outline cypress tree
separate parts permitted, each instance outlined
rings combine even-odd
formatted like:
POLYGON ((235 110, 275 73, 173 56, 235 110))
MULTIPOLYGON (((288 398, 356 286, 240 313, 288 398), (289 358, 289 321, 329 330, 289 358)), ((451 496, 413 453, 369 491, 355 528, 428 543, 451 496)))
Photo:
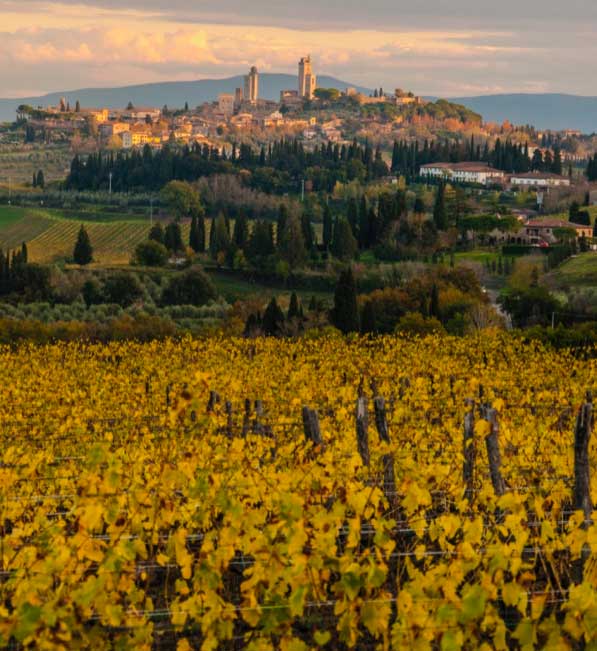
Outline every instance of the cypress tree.
POLYGON ((37 176, 35 172, 33 172, 32 181, 32 187, 35 188, 37 187, 37 176))
POLYGON ((331 315, 332 324, 345 334, 359 331, 359 317, 358 312, 356 284, 351 267, 349 267, 341 273, 335 290, 334 301, 334 306, 331 315))
POLYGON ((432 285, 431 292, 429 314, 431 317, 440 318, 439 293, 437 285, 435 283, 432 285))
POLYGON ((357 238, 358 232, 359 214, 357 200, 354 198, 350 198, 349 200, 347 212, 347 219, 352 231, 353 235, 357 238))
POLYGON ((314 246, 315 240, 310 218, 308 212, 303 212, 301 219, 301 226, 305 247, 307 251, 311 251, 314 246))
POLYGON ((302 227, 297 215, 293 214, 285 220, 283 229, 279 235, 278 246, 278 252, 281 257, 288 262, 290 268, 300 267, 305 262, 307 255, 302 227))
POLYGON ((174 252, 180 251, 184 249, 184 245, 182 240, 181 229, 179 223, 172 221, 166 227, 164 235, 164 244, 169 251, 174 252))
POLYGON ((222 212, 217 217, 212 220, 212 232, 210 238, 210 253, 215 260, 220 253, 227 253, 230 247, 230 238, 227 221, 222 212))
POLYGON ((45 181, 43 171, 40 169, 37 174, 37 187, 39 187, 43 189, 45 186, 45 181))
POLYGON ((288 210, 285 204, 280 204, 277 221, 276 236, 276 244, 279 246, 282 234, 284 231, 287 219, 288 219, 288 210))
POLYGON ((287 319, 290 320, 294 318, 299 318, 301 314, 301 310, 300 310, 298 298, 295 292, 292 292, 290 300, 289 307, 287 315, 287 319))
POLYGON ((433 213, 433 217, 435 225, 438 230, 445 230, 447 227, 447 214, 445 200, 445 184, 440 183, 437 191, 433 213))
POLYGON ((28 251, 27 246, 25 242, 23 242, 21 248, 21 259, 24 265, 28 263, 28 251))
POLYGON ((373 206, 372 205, 368 212, 368 246, 371 247, 377 244, 381 237, 381 224, 379 219, 373 206))
POLYGON ((206 236, 205 219, 202 213, 196 217, 197 221, 197 233, 196 238, 197 240, 198 252, 203 253, 206 247, 206 236))
POLYGON ((241 208, 238 217, 235 222, 233 236, 233 241, 237 248, 244 251, 247 245, 249 237, 248 221, 244 209, 241 208))
POLYGON ((262 321, 262 329, 264 334, 268 336, 277 336, 281 334, 284 322, 284 315, 277 302, 276 298, 273 296, 265 311, 262 321))
POLYGON ((192 250, 196 253, 204 252, 201 247, 198 220, 197 216, 194 215, 192 218, 189 237, 189 245, 192 250))
POLYGON ((347 220, 343 218, 338 218, 334 228, 334 234, 331 249, 332 254, 337 258, 344 261, 348 261, 353 259, 357 253, 358 245, 351 228, 347 220))
POLYGON ((81 265, 86 265, 93 261, 93 250, 89 236, 84 226, 81 225, 74 248, 73 257, 75 263, 81 265))
POLYGON ((369 300, 365 302, 362 313, 361 322, 361 334, 374 334, 377 330, 375 306, 373 300, 369 300))
POLYGON ((324 208, 323 223, 323 246, 325 250, 329 250, 332 241, 333 233, 333 223, 331 211, 327 203, 324 208))

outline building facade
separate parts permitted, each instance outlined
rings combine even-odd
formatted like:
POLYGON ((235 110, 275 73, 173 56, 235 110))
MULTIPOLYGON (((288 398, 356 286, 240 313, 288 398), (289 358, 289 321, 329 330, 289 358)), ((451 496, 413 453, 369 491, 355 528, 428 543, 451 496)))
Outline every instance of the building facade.
POLYGON ((544 188, 565 187, 569 187, 571 184, 570 178, 551 173, 539 172, 532 172, 528 173, 511 175, 510 182, 513 187, 544 188))
POLYGON ((218 96, 218 109, 224 116, 229 117, 233 115, 235 107, 235 97, 233 94, 223 93, 218 96))
POLYGON ((299 62, 299 87, 298 92, 300 97, 304 99, 313 99, 317 84, 316 75, 313 75, 311 59, 309 55, 308 57, 301 58, 299 62))
POLYGON ((505 179, 505 175, 503 171, 492 168, 489 165, 477 162, 465 162, 461 163, 433 163, 421 166, 420 173, 422 177, 442 179, 459 183, 470 183, 484 185, 489 185, 495 183, 502 183, 505 179))
POLYGON ((254 65, 250 70, 249 74, 244 77, 244 100, 253 104, 257 103, 259 92, 259 77, 257 68, 254 65))

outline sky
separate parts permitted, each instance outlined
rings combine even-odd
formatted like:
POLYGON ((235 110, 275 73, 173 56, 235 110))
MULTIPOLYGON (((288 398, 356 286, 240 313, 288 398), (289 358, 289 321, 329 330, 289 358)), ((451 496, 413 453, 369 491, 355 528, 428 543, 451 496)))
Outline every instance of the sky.
POLYGON ((517 92, 558 92, 597 96, 597 3, 587 0, 298 0, 69 0, 48 3, 41 0, 0 0, 0 97, 20 97, 87 87, 108 87, 151 82, 227 77, 245 72, 253 64, 262 72, 296 73, 298 58, 311 53, 316 72, 368 87, 401 88, 425 95, 462 96, 517 92))

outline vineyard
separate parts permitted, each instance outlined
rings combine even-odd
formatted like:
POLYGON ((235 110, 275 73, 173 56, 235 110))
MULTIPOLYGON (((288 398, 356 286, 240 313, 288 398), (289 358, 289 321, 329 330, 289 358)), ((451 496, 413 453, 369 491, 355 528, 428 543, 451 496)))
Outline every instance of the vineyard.
MULTIPOLYGON (((138 221, 88 222, 69 218, 64 219, 49 211, 28 209, 24 211, 21 218, 8 220, 6 224, 0 224, 0 248, 5 250, 19 247, 25 241, 28 247, 29 257, 32 262, 46 263, 71 257, 79 228, 83 223, 89 234, 94 250, 94 260, 102 264, 125 264, 129 262, 137 245, 147 238, 150 227, 148 222, 138 221)), ((183 235, 188 236, 188 224, 183 226, 183 235)))
POLYGON ((295 341, 210 339, 149 344, 61 345, 0 350, 0 364, 8 381, 1 386, 0 501, 0 647, 15 649, 139 649, 289 651, 360 649, 422 650, 597 649, 597 529, 592 522, 592 501, 597 500, 597 450, 591 436, 592 406, 588 391, 597 384, 597 362, 520 343, 504 334, 474 338, 345 340, 340 338, 295 341))
MULTIPOLYGON (((116 264, 129 264, 136 246, 148 237, 150 226, 148 221, 135 220, 95 221, 62 217, 55 212, 43 210, 14 208, 14 215, 5 208, 0 212, 0 249, 6 250, 19 248, 23 242, 27 243, 30 262, 45 263, 71 258, 78 231, 83 224, 90 237, 94 252, 94 262, 105 265, 116 264)), ((190 225, 182 222, 181 227, 183 241, 188 242, 190 225)))

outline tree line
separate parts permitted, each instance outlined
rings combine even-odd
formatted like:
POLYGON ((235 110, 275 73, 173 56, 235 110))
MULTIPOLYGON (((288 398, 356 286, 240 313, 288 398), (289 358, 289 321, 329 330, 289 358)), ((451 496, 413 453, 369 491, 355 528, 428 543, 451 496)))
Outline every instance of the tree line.
POLYGON ((508 140, 504 142, 498 138, 491 149, 487 141, 482 147, 472 136, 470 142, 430 141, 426 140, 421 147, 418 141, 412 142, 404 140, 394 142, 391 167, 392 172, 411 178, 416 178, 422 165, 441 162, 457 163, 462 162, 481 162, 508 173, 524 173, 532 171, 549 172, 562 175, 562 158, 560 149, 556 147, 552 152, 548 150, 544 153, 537 148, 530 157, 528 144, 517 144, 508 140))
POLYGON ((281 140, 273 144, 256 149, 247 144, 233 145, 230 150, 222 150, 197 143, 179 148, 168 146, 156 151, 147 145, 142 149, 129 152, 92 153, 85 158, 76 155, 72 160, 65 187, 72 190, 107 190, 111 177, 113 191, 128 192, 142 190, 157 191, 173 180, 193 181, 199 178, 224 173, 237 173, 245 170, 251 172, 248 182, 251 187, 269 193, 280 194, 300 191, 302 181, 307 182, 311 190, 331 192, 338 181, 345 182, 357 179, 363 182, 383 177, 389 172, 379 147, 375 148, 368 144, 362 145, 354 141, 351 145, 327 143, 308 151, 299 140, 281 140))

